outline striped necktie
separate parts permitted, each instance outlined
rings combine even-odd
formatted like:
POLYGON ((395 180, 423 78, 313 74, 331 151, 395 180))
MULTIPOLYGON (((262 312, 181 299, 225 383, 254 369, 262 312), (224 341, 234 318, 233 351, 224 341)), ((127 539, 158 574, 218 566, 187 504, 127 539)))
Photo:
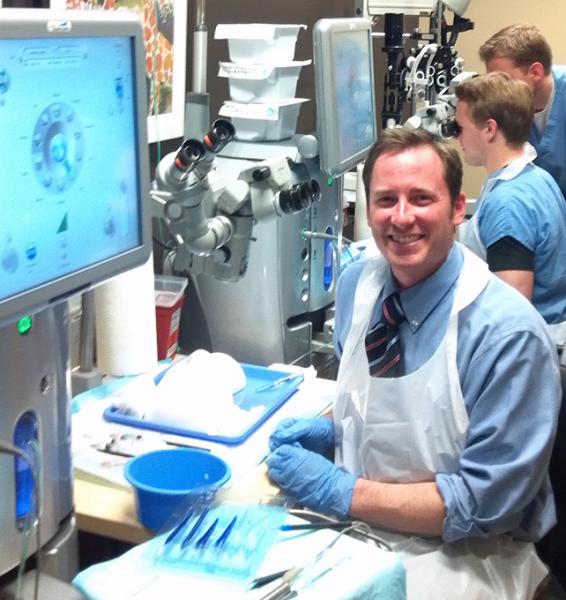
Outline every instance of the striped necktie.
POLYGON ((403 364, 398 326, 405 318, 398 294, 396 291, 385 299, 382 306, 383 319, 375 328, 368 333, 365 339, 366 352, 368 359, 370 376, 375 377, 382 377, 391 378, 403 375, 403 364))

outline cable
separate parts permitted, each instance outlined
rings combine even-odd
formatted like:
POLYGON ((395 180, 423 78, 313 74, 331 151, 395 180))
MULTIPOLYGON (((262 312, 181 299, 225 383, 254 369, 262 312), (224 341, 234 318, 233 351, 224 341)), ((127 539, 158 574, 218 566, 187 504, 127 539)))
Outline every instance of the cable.
POLYGON ((29 512, 27 522, 23 532, 24 540, 20 562, 18 569, 16 588, 16 600, 23 600, 22 589, 22 584, 23 570, 25 566, 27 550, 27 540, 33 523, 34 513, 36 517, 36 542, 37 546, 36 557, 36 572, 34 586, 34 600, 38 600, 39 594, 40 561, 41 555, 40 532, 40 505, 39 482, 39 473, 41 468, 40 461, 40 451, 36 444, 33 445, 36 460, 29 456, 28 453, 13 445, 0 440, 0 453, 4 453, 23 459, 31 470, 34 490, 33 499, 33 509, 29 512))
POLYGON ((334 235, 320 232, 315 232, 307 230, 303 230, 301 233, 302 237, 306 239, 319 239, 330 240, 349 245, 354 243, 353 241, 341 235, 339 236, 334 235))
POLYGON ((158 120, 160 95, 159 88, 159 83, 157 80, 157 59, 159 39, 158 22, 159 5, 157 0, 154 0, 153 5, 153 14, 155 21, 154 33, 152 37, 152 42, 153 48, 151 61, 152 65, 151 81, 152 85, 151 87, 153 104, 153 113, 155 126, 156 140, 156 162, 159 163, 161 159, 161 142, 159 134, 158 120))
POLYGON ((177 248, 175 246, 169 245, 160 240, 156 235, 153 235, 152 238, 155 243, 161 248, 169 251, 174 250, 177 248))

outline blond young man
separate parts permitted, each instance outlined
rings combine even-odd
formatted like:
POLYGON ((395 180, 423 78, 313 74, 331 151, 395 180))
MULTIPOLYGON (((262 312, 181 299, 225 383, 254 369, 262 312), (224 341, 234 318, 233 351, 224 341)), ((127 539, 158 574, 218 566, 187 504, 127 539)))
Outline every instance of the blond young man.
POLYGON ((460 130, 458 137, 466 161, 473 166, 485 166, 488 176, 476 205, 472 219, 460 229, 460 239, 464 244, 487 262, 491 271, 518 290, 531 301, 550 327, 557 346, 562 347, 566 339, 566 219, 566 203, 556 183, 549 173, 533 164, 536 154, 532 146, 526 143, 533 113, 533 100, 528 86, 501 72, 493 72, 471 79, 457 87, 456 120, 460 130))

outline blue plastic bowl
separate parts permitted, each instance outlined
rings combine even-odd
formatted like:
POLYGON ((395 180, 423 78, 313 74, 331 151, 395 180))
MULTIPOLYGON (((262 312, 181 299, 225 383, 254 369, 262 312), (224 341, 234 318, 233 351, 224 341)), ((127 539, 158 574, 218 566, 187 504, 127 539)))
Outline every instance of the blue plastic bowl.
POLYGON ((125 477, 135 490, 138 519, 145 527, 154 531, 159 531, 180 505, 192 496, 196 497, 225 483, 230 477, 230 468, 223 460, 207 451, 187 448, 157 450, 135 457, 125 465, 124 472, 125 477))

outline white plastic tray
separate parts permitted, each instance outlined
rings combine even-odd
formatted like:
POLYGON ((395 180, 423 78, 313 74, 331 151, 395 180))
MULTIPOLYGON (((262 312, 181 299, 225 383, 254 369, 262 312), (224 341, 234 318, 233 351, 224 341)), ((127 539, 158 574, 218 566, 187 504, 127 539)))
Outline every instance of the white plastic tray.
POLYGON ((260 103, 273 100, 289 99, 295 96, 299 76, 302 67, 312 64, 310 60, 304 61, 292 61, 288 63, 279 65, 263 64, 253 64, 247 65, 239 63, 225 62, 220 62, 218 76, 229 78, 230 97, 235 102, 251 102, 260 103))
POLYGON ((219 115, 230 117, 236 131, 236 138, 245 141, 276 141, 289 138, 295 134, 298 116, 301 104, 309 100, 302 98, 291 99, 266 103, 248 104, 228 101, 223 104, 219 111, 219 115))
POLYGON ((306 25, 270 24, 248 23, 244 24, 219 24, 215 31, 215 39, 228 39, 230 60, 234 62, 249 63, 269 63, 280 64, 293 60, 298 33, 302 29, 306 29, 306 25))

